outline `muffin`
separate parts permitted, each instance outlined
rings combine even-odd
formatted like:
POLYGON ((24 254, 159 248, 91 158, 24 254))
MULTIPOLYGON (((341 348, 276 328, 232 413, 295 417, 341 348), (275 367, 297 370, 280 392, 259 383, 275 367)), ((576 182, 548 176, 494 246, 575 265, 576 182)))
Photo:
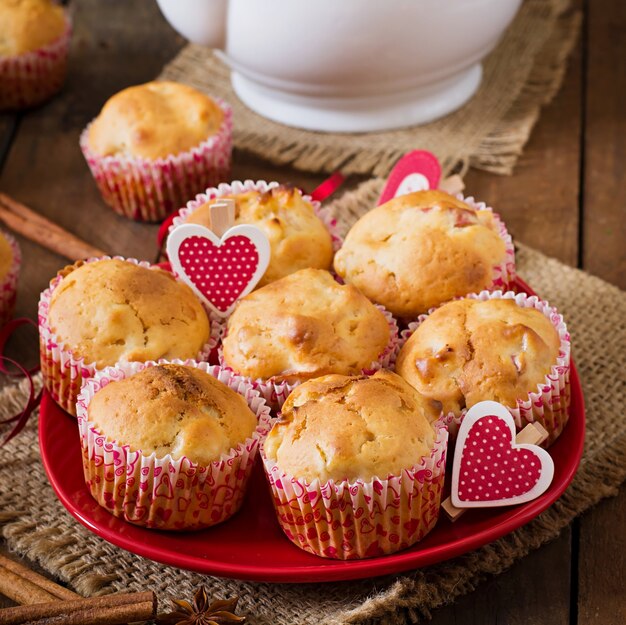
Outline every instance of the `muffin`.
POLYGON ((13 316, 15 307, 20 266, 21 266, 21 252, 16 240, 10 235, 0 229, 0 327, 4 326, 13 316))
POLYGON ((317 269, 303 269, 253 292, 240 300, 228 321, 220 353, 221 363, 239 374, 256 381, 260 390, 270 403, 280 405, 294 384, 329 373, 356 374, 388 364, 395 349, 397 329, 393 320, 370 302, 354 286, 338 284, 329 272, 317 269))
POLYGON ((265 441, 261 452, 281 527, 289 539, 302 549, 321 556, 342 559, 350 559, 389 554, 414 544, 432 529, 437 520, 444 478, 447 431, 437 419, 440 414, 436 403, 424 398, 396 374, 380 370, 371 377, 361 376, 329 375, 305 382, 292 392, 283 406, 280 418, 274 425, 265 441))
POLYGON ((212 323, 197 297, 187 285, 176 280, 173 275, 147 264, 131 260, 104 258, 70 266, 58 275, 41 297, 39 308, 41 363, 45 386, 59 404, 70 413, 75 414, 75 404, 82 378, 91 376, 95 371, 122 361, 146 361, 162 359, 189 358, 207 359, 209 351, 217 344, 218 324, 212 323))
POLYGON ((549 433, 551 442, 559 435, 568 418, 569 398, 569 337, 561 316, 546 303, 524 294, 483 292, 479 295, 447 303, 435 310, 418 323, 399 352, 395 370, 424 396, 441 403, 443 412, 453 427, 457 426, 468 409, 480 401, 491 400, 502 403, 513 413, 518 430, 534 420, 540 422, 549 433))
POLYGON ((232 123, 230 108, 224 103, 183 84, 164 81, 152 82, 127 88, 110 98, 98 116, 82 133, 80 142, 84 155, 106 203, 121 215, 141 221, 159 221, 207 187, 216 184, 227 176, 230 168, 232 123))
POLYGON ((85 479, 93 497, 113 514, 135 524, 151 528, 177 530, 193 530, 215 525, 232 516, 241 506, 260 440, 269 430, 269 410, 258 393, 240 379, 206 363, 175 361, 171 363, 123 363, 100 372, 83 384, 77 407, 85 479))
POLYGON ((342 248, 335 254, 334 269, 345 281, 353 284, 373 301, 382 305, 395 315, 404 318, 412 318, 448 300, 473 292, 505 286, 514 274, 513 249, 512 242, 499 218, 485 204, 475 204, 471 198, 463 201, 441 191, 420 191, 401 196, 371 210, 358 220, 348 233, 342 248))
POLYGON ((210 206, 221 199, 233 199, 236 203, 235 224, 252 224, 261 229, 267 236, 270 244, 271 254, 269 266, 257 286, 263 286, 304 268, 330 269, 334 252, 333 247, 339 247, 341 240, 335 232, 335 223, 319 205, 294 187, 261 181, 235 181, 228 185, 224 184, 216 188, 209 189, 187 205, 173 221, 170 231, 185 223, 198 224, 211 229, 210 206))
POLYGON ((69 20, 62 7, 50 0, 0 0, 0 92, 0 110, 12 110, 39 105, 44 102, 60 90, 65 78, 71 28, 69 20))

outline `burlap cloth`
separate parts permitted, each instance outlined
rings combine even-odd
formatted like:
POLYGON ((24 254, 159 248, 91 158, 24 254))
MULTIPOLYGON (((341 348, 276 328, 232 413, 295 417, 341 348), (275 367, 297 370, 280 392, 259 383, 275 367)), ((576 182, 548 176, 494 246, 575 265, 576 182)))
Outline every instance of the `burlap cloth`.
POLYGON ((476 96, 461 109, 433 123, 404 130, 359 134, 327 134, 294 129, 266 119, 249 110, 237 97, 231 88, 228 69, 207 49, 189 45, 165 68, 160 77, 184 82, 229 101, 234 109, 234 147, 254 153, 277 164, 289 164, 297 168, 313 172, 341 170, 345 173, 385 175, 404 153, 417 148, 430 150, 438 156, 446 174, 454 168, 464 171, 468 165, 499 173, 510 173, 538 117, 541 106, 550 101, 561 83, 568 55, 572 48, 580 23, 580 14, 570 10, 570 0, 525 0, 521 10, 498 47, 485 61, 483 82, 476 96))
MULTIPOLYGON (((273 625, 361 623, 369 619, 386 623, 400 623, 428 615, 430 610, 474 589, 488 576, 503 572, 517 559, 555 537, 573 518, 603 498, 614 494, 626 475, 626 435, 621 418, 626 397, 626 292, 521 245, 518 254, 518 273, 564 314, 572 334, 573 352, 585 392, 588 430, 584 454, 579 471, 565 494, 549 509, 531 523, 496 542, 451 561, 403 575, 346 583, 295 585, 251 583, 209 577, 162 565, 120 550, 87 531, 70 517, 55 497, 40 462, 35 418, 21 435, 0 451, 0 518, 2 533, 11 549, 36 560, 82 594, 91 594, 126 589, 154 589, 160 597, 189 595, 202 582, 215 597, 241 595, 241 607, 253 624, 273 625)), ((344 228, 375 203, 382 181, 373 179, 331 205, 344 228)), ((27 390, 23 384, 4 391, 0 398, 0 416, 14 413, 27 390)))

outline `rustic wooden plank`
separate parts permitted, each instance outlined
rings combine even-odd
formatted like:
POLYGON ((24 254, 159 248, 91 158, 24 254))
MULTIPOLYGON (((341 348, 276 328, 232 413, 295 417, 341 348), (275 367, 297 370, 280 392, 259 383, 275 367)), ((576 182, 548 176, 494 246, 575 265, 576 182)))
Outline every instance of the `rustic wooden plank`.
MULTIPOLYGON (((0 189, 50 218, 78 236, 111 253, 153 259, 156 227, 133 223, 114 214, 101 199, 78 146, 79 133, 96 114, 109 96, 128 85, 147 81, 157 75, 162 67, 184 43, 160 16, 156 3, 139 0, 111 0, 105 3, 94 0, 86 0, 75 5, 74 30, 68 79, 63 92, 48 104, 22 116, 20 127, 0 176, 0 189)), ((19 291, 17 314, 35 317, 38 294, 56 272, 67 261, 20 237, 24 259, 19 291)))
POLYGON ((0 116, 0 170, 1 170, 6 157, 9 151, 18 123, 18 117, 16 114, 8 113, 2 113, 0 116))
POLYGON ((626 167, 626 118, 624 114, 626 95, 626 73, 622 64, 626 56, 626 3, 619 0, 596 0, 588 3, 587 36, 587 62, 584 199, 583 256, 584 267, 593 273, 621 287, 626 289, 626 255, 623 248, 626 237, 626 186, 624 182, 624 171, 626 167))

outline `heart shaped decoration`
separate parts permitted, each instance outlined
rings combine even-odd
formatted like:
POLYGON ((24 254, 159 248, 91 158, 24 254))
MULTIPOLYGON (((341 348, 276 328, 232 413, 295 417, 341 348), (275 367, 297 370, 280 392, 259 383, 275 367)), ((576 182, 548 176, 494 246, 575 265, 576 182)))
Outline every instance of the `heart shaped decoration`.
POLYGON ((378 206, 396 197, 409 193, 422 190, 437 189, 439 185, 441 174, 441 167, 437 158, 430 151, 416 150, 405 154, 396 164, 389 175, 385 186, 378 201, 378 206))
POLYGON ((178 277, 188 284, 201 299, 214 311, 222 317, 228 316, 234 308, 238 299, 250 293, 264 274, 270 261, 270 245, 266 235, 257 227, 249 225, 238 225, 228 229, 220 239, 210 229, 194 224, 184 224, 175 229, 170 235, 167 242, 167 253, 174 271, 178 277))
POLYGON ((492 401, 484 401, 473 406, 464 417, 458 432, 452 472, 452 486, 451 499, 454 506, 460 508, 507 506, 527 502, 541 495, 551 483, 554 473, 554 463, 548 452, 536 445, 526 444, 515 444, 515 424, 512 416, 503 405, 492 401))

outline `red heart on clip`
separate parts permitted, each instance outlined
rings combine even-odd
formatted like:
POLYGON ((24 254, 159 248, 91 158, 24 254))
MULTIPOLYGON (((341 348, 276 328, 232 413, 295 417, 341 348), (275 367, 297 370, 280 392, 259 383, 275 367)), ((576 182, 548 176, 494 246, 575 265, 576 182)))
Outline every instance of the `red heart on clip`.
POLYGON ((495 402, 485 401, 473 406, 462 421, 457 438, 452 475, 452 503, 457 507, 490 507, 519 504, 535 499, 547 489, 553 479, 554 465, 548 452, 536 445, 524 444, 515 444, 515 425, 512 416, 504 406, 495 402))
POLYGON ((173 231, 168 239, 167 252, 175 272, 185 282, 203 299, 208 306, 221 316, 228 316, 239 298, 247 294, 254 288, 265 272, 269 263, 270 249, 268 240, 264 233, 254 226, 240 225, 229 229, 220 239, 210 229, 193 224, 184 224, 173 231))
POLYGON ((441 178, 441 167, 437 158, 430 151, 416 150, 405 154, 396 164, 389 175, 377 205, 383 204, 396 197, 419 190, 437 189, 441 178))

